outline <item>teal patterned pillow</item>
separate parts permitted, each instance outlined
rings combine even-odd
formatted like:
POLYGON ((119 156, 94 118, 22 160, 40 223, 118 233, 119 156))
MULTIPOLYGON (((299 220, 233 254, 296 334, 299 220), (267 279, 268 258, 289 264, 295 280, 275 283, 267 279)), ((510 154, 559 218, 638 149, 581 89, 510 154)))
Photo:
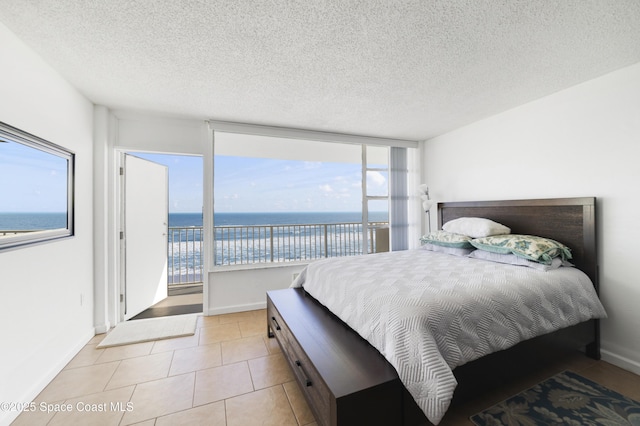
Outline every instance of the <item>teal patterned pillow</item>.
POLYGON ((471 240, 471 244, 478 249, 501 254, 513 254, 517 256, 543 264, 550 265, 553 258, 560 257, 564 261, 572 258, 570 249, 557 241, 546 238, 536 236, 511 234, 512 235, 500 235, 481 238, 471 240))
POLYGON ((465 235, 457 234, 445 231, 436 231, 426 235, 421 238, 421 243, 423 244, 428 243, 436 245, 445 247, 460 248, 473 248, 470 242, 472 238, 465 235))

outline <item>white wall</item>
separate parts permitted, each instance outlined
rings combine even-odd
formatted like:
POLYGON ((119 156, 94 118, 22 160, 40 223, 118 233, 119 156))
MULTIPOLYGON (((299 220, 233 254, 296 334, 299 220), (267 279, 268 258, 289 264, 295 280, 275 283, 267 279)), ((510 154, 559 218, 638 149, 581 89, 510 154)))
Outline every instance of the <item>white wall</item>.
POLYGON ((603 359, 640 374, 640 264, 637 259, 637 243, 640 239, 640 200, 637 187, 640 182, 638 143, 640 139, 640 64, 636 64, 430 140, 423 144, 423 182, 428 182, 432 197, 439 201, 476 200, 597 196, 597 215, 601 297, 610 317, 602 322, 602 339, 603 359))
POLYGON ((206 149, 205 144, 208 139, 209 128, 204 120, 190 119, 181 119, 146 115, 117 111, 113 113, 117 119, 117 137, 115 143, 115 148, 125 150, 132 150, 191 155, 203 155, 206 149))
POLYGON ((288 288, 293 280, 293 275, 301 272, 307 263, 295 263, 287 265, 274 265, 242 267, 220 267, 209 273, 209 279, 208 310, 204 313, 211 315, 260 309, 266 308, 266 291, 288 288))
MULTIPOLYGON (((0 283, 2 287, 0 333, 2 344, 0 355, 0 402, 30 402, 40 391, 93 335, 93 292, 92 125, 93 105, 66 82, 0 23, 0 91, 2 99, 0 103, 0 120, 8 124, 74 151, 76 155, 75 187, 75 237, 0 253, 0 283)), ((6 424, 19 413, 0 411, 0 424, 6 424)))

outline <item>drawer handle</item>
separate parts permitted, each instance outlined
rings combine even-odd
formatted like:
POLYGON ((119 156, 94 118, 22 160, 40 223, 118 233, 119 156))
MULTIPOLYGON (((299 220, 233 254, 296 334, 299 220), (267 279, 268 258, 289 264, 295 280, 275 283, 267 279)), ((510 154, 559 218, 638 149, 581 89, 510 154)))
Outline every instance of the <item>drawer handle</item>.
POLYGON ((278 323, 275 317, 273 315, 271 318, 276 327, 276 330, 281 330, 281 328, 278 323))
POLYGON ((304 381, 306 386, 308 387, 312 386, 312 383, 310 379, 308 379, 308 376, 304 370, 300 361, 296 359, 295 363, 299 368, 303 376, 303 381, 304 381))

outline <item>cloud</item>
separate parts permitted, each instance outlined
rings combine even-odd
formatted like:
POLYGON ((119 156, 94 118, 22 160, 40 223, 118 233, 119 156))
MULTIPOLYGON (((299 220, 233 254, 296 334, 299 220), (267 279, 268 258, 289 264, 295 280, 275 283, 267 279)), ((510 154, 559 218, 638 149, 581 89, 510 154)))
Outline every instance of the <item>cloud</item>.
POLYGON ((333 192, 333 188, 328 184, 323 184, 325 185, 319 185, 319 187, 320 191, 325 193, 326 194, 333 192))
POLYGON ((386 179, 384 175, 383 176, 380 172, 374 171, 372 171, 367 173, 367 185, 380 187, 386 185, 386 179))

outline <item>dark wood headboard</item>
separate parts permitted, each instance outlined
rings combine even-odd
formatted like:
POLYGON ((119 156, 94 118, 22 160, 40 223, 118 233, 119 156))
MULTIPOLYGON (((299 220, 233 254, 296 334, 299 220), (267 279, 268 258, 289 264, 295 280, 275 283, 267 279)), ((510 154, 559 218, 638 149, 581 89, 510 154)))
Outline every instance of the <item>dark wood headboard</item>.
POLYGON ((598 273, 596 239, 596 201, 595 197, 575 198, 489 201, 457 202, 450 202, 438 203, 438 228, 448 221, 462 217, 478 217, 487 218, 509 227, 513 234, 521 234, 534 235, 553 239, 571 248, 573 258, 571 262, 588 275, 598 291, 598 273))

